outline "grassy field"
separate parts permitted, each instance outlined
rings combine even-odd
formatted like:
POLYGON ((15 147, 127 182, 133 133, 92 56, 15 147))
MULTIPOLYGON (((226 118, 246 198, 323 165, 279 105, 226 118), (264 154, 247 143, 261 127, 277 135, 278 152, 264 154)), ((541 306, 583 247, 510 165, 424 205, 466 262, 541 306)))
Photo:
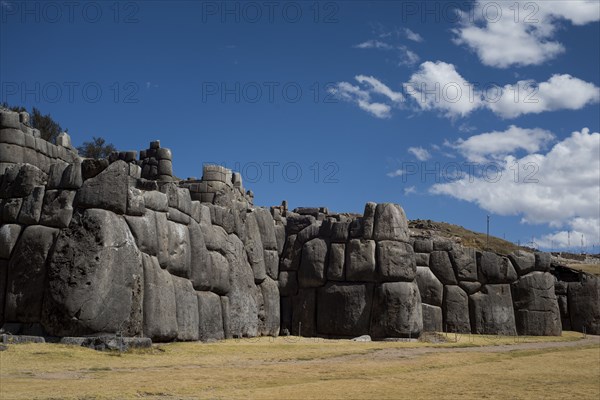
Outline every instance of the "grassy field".
POLYGON ((573 263, 568 265, 570 268, 588 273, 593 275, 600 276, 600 264, 582 264, 584 263, 577 264, 573 263))
POLYGON ((290 337, 231 340, 211 344, 191 343, 156 344, 152 349, 130 351, 126 353, 104 353, 82 348, 52 344, 32 344, 10 345, 8 350, 0 352, 0 399, 7 399, 230 399, 338 399, 462 398, 598 398, 600 394, 600 348, 597 341, 582 340, 579 333, 565 332, 561 338, 538 337, 515 338, 486 336, 459 336, 449 335, 449 343, 356 342, 290 337))

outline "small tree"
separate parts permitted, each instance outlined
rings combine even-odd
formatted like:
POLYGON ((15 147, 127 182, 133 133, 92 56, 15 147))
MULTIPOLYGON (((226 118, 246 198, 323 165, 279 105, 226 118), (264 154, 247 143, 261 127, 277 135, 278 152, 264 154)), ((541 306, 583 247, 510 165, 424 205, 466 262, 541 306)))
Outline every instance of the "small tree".
POLYGON ((43 115, 38 109, 34 107, 32 112, 31 119, 31 126, 39 130, 42 138, 50 142, 55 142, 56 138, 63 130, 59 124, 53 120, 50 114, 43 115))
POLYGON ((97 159, 102 158, 106 158, 113 152, 117 150, 114 145, 110 143, 106 144, 105 138, 97 137, 92 137, 92 141, 85 142, 77 148, 80 156, 88 158, 92 158, 97 159))

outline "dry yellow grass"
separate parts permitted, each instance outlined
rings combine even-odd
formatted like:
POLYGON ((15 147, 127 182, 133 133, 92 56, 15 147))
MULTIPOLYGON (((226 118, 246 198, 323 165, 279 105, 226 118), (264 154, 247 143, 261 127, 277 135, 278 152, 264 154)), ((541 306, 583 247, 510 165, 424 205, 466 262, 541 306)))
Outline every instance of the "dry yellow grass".
POLYGON ((462 335, 457 342, 443 344, 333 341, 303 338, 264 338, 253 340, 230 340, 213 344, 178 343, 155 346, 150 350, 139 350, 120 355, 61 345, 35 344, 11 345, 7 351, 0 352, 0 399, 111 399, 122 398, 193 399, 200 398, 223 399, 318 399, 341 398, 346 399, 453 398, 598 398, 600 394, 600 349, 598 342, 580 341, 581 334, 566 332, 561 338, 518 338, 519 347, 510 351, 503 350, 514 346, 515 338, 462 335), (541 350, 535 346, 551 346, 541 350), (573 343, 543 343, 554 341, 573 343))
POLYGON ((593 275, 600 276, 600 264, 580 264, 574 263, 567 266, 570 267, 570 268, 588 273, 593 275))

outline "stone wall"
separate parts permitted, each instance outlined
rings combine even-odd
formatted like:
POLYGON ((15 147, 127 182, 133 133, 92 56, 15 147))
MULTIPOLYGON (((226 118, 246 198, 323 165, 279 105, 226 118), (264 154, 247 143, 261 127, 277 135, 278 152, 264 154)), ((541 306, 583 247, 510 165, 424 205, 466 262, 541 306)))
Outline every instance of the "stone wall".
POLYGON ((363 215, 334 214, 323 208, 304 208, 288 211, 287 204, 269 209, 253 206, 253 193, 244 189, 240 175, 220 166, 205 165, 202 179, 178 180, 172 170, 172 153, 155 141, 145 150, 112 153, 108 159, 80 159, 66 134, 61 134, 56 145, 45 142, 27 124, 27 115, 0 111, 0 326, 11 333, 63 336, 114 334, 148 337, 155 341, 207 340, 288 333, 306 336, 347 337, 369 334, 375 338, 416 337, 423 331, 437 331, 540 335, 560 335, 561 327, 600 334, 599 279, 551 264, 548 253, 517 253, 507 257, 485 252, 481 253, 440 238, 411 237, 404 212, 399 205, 367 203, 363 215))

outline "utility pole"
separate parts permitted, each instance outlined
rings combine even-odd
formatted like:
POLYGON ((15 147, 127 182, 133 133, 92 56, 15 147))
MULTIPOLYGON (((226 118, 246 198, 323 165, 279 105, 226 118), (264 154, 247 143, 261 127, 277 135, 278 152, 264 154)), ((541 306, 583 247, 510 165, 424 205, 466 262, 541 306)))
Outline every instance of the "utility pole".
POLYGON ((489 249, 489 231, 490 221, 490 217, 491 216, 487 215, 487 222, 486 239, 486 249, 490 250, 489 249))
POLYGON ((570 231, 568 231, 568 252, 572 251, 570 249, 570 231))

